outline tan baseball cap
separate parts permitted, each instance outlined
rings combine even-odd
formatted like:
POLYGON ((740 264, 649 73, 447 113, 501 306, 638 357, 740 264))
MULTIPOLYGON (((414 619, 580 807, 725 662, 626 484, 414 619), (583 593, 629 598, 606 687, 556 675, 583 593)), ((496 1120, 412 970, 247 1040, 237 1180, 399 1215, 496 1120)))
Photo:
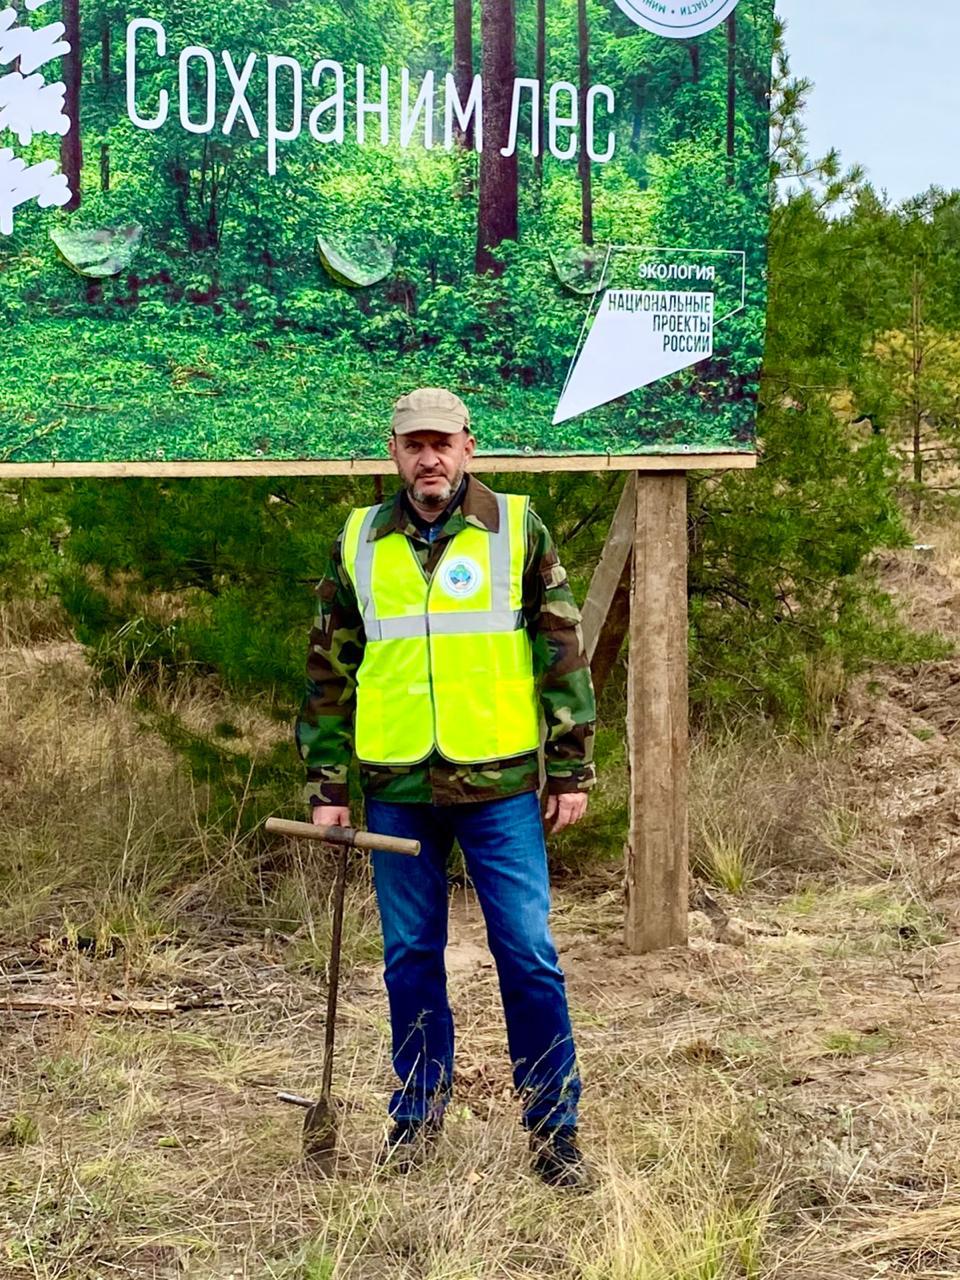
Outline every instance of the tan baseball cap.
POLYGON ((392 429, 396 435, 407 435, 419 431, 433 431, 454 434, 470 428, 470 414, 468 408, 460 398, 448 390, 428 387, 418 389, 400 398, 395 404, 392 422, 392 429))

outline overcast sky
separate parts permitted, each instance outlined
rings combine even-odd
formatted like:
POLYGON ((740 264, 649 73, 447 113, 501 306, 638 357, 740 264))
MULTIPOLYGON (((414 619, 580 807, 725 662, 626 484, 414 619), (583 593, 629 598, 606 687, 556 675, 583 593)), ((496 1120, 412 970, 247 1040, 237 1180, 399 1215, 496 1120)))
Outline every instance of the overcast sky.
POLYGON ((960 6, 953 0, 777 0, 777 11, 788 23, 787 39, 793 73, 816 82, 807 115, 810 149, 818 155, 836 145, 846 164, 863 163, 873 184, 897 201, 921 192, 934 183, 951 190, 960 186, 960 6))

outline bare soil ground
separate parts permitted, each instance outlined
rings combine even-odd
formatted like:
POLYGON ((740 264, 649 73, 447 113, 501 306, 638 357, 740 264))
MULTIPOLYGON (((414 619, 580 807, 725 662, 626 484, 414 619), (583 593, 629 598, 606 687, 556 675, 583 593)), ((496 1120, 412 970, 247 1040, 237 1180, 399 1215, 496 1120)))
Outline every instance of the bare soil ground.
MULTIPOLYGON (((620 941, 621 891, 616 863, 557 888, 555 918, 584 1072, 583 1142, 600 1175, 597 1191, 572 1199, 532 1180, 512 1092, 496 986, 477 903, 468 888, 453 891, 449 977, 459 1027, 457 1095, 436 1161, 405 1178, 373 1167, 391 1081, 386 1017, 368 883, 359 871, 352 884, 336 1090, 342 1102, 343 1138, 337 1178, 315 1177, 299 1160, 299 1115, 276 1104, 277 1088, 312 1094, 319 1078, 323 1039, 325 874, 290 848, 282 908, 210 912, 205 906, 241 863, 217 834, 199 871, 189 795, 125 708, 98 703, 71 648, 5 654, 0 675, 0 803, 32 818, 18 864, 14 834, 6 832, 0 960, 0 1278, 381 1280, 871 1280, 875 1277, 948 1278, 960 1273, 960 661, 873 672, 846 693, 829 753, 819 758, 773 743, 734 759, 703 746, 695 763, 694 846, 729 887, 709 889, 736 926, 724 933, 695 911, 690 949, 645 957, 627 956, 620 941), (82 917, 84 872, 72 875, 64 803, 76 805, 87 825, 129 831, 97 915, 82 917), (168 913, 148 913, 167 878, 190 853, 191 879, 168 913), (35 726, 67 679, 74 683, 56 732, 43 744, 35 726), (162 875, 147 856, 164 832, 162 875), (39 769, 48 791, 24 798, 39 769)), ((935 530, 936 558, 891 557, 883 573, 919 621, 960 639, 960 552, 935 530)))

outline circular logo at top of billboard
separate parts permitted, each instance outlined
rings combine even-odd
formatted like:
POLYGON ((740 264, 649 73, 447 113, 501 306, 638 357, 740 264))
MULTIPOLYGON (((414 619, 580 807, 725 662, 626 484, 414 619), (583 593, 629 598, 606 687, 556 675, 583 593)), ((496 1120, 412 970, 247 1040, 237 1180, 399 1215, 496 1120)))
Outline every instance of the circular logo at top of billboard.
POLYGON ((635 22, 649 31, 667 38, 684 39, 694 38, 710 30, 721 23, 736 7, 738 0, 615 0, 620 9, 635 22))

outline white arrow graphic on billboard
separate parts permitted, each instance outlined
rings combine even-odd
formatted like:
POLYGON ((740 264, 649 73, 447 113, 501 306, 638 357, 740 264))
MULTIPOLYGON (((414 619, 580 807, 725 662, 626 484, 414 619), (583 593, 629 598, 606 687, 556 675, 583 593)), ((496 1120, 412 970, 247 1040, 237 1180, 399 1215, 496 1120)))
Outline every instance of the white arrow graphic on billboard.
POLYGON ((604 293, 596 316, 565 386, 553 420, 554 426, 709 358, 713 353, 714 315, 714 294, 709 292, 609 289, 604 293))

